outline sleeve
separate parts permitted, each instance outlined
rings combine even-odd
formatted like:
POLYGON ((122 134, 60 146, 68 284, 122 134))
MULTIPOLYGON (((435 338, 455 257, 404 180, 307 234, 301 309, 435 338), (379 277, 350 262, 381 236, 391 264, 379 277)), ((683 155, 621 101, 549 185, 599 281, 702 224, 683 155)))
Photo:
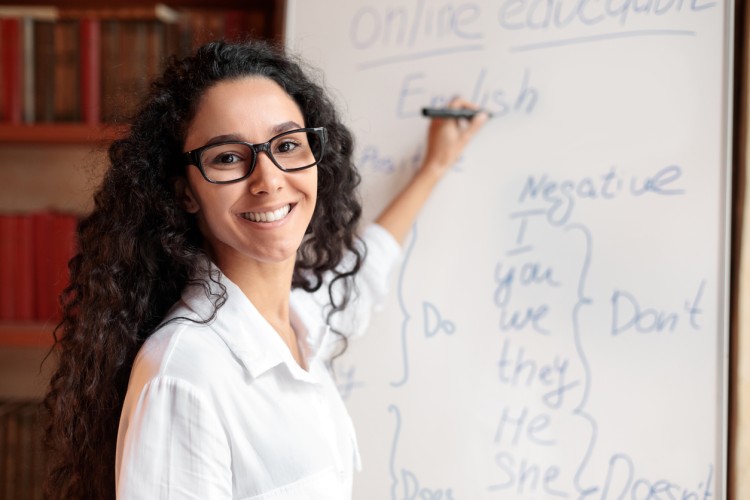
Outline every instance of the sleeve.
POLYGON ((118 435, 118 451, 116 477, 117 498, 121 500, 152 499, 227 499, 232 497, 232 484, 231 463, 228 440, 214 411, 190 384, 179 379, 157 378, 147 383, 130 409, 123 412, 118 435))
MULTIPOLYGON (((364 333, 369 325, 372 312, 379 310, 388 294, 394 270, 400 262, 402 253, 400 245, 387 230, 374 223, 366 227, 362 233, 361 238, 366 248, 366 255, 362 265, 354 280, 355 287, 346 308, 331 316, 331 323, 333 327, 350 337, 358 336, 364 333)), ((315 298, 319 305, 323 307, 324 320, 330 308, 328 293, 328 286, 326 282, 317 293, 315 298)), ((343 282, 342 286, 334 287, 333 293, 339 296, 344 293, 343 282)), ((350 267, 346 260, 342 263, 346 267, 350 267)))
POLYGON ((367 254, 361 270, 358 286, 371 295, 373 306, 379 307, 389 291, 389 284, 394 268, 401 262, 402 251, 401 247, 391 234, 378 224, 373 223, 366 228, 361 237, 367 247, 367 254))

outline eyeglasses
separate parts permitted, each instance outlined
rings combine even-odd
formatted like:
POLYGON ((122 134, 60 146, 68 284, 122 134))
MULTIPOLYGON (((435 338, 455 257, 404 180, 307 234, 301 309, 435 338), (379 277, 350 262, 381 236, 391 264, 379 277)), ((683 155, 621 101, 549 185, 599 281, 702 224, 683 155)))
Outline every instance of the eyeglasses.
POLYGON ((318 164, 322 158, 327 140, 327 133, 325 127, 293 129, 275 136, 265 143, 255 144, 239 141, 231 141, 209 144, 185 153, 187 164, 197 166, 206 180, 212 183, 223 184, 241 181, 253 173, 259 153, 264 152, 279 169, 286 172, 302 170, 318 164))

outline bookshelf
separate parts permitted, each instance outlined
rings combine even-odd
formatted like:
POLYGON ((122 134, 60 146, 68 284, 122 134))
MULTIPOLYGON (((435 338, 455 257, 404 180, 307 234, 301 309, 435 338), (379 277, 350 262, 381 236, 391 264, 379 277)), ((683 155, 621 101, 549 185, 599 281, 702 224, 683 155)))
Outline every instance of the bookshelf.
POLYGON ((0 324, 0 346, 13 347, 36 348, 48 348, 52 346, 53 342, 52 333, 54 329, 54 325, 50 322, 9 322, 0 324))
POLYGON ((281 40, 283 26, 284 0, 179 0, 172 2, 72 0, 56 0, 48 3, 26 0, 14 0, 12 5, 0 5, 0 143, 58 144, 73 143, 84 144, 113 140, 123 129, 115 125, 124 123, 146 91, 150 79, 160 72, 167 56, 188 54, 198 45, 215 38, 238 39, 250 37, 281 40))
MULTIPOLYGON (((167 56, 187 54, 200 44, 215 38, 239 39, 252 37, 279 41, 283 39, 284 0, 183 0, 158 2, 141 0, 55 0, 48 2, 14 0, 0 3, 0 172, 6 176, 0 191, 0 199, 24 199, 24 206, 16 206, 11 202, 0 203, 0 216, 22 214, 34 216, 38 212, 58 209, 54 206, 65 194, 55 193, 55 200, 50 200, 49 183, 57 183, 62 190, 71 188, 67 178, 79 175, 82 167, 69 159, 77 154, 84 159, 86 150, 103 150, 106 144, 126 131, 127 116, 147 90, 148 81, 161 71, 167 56), (46 175, 58 176, 58 180, 31 181, 40 169, 29 170, 25 162, 42 167, 46 175)), ((52 331, 57 320, 0 316, 0 350, 47 349, 52 345, 52 331)), ((87 203, 78 203, 73 210, 85 214, 87 203)), ((81 199, 77 187, 68 197, 81 199)), ((3 295, 3 286, 0 282, 0 300, 3 295)), ((0 261, 0 278, 4 270, 0 261)))
POLYGON ((37 143, 56 144, 109 142, 121 135, 127 129, 123 126, 109 125, 93 125, 70 123, 16 124, 0 123, 0 140, 4 143, 27 143, 32 144, 37 143))

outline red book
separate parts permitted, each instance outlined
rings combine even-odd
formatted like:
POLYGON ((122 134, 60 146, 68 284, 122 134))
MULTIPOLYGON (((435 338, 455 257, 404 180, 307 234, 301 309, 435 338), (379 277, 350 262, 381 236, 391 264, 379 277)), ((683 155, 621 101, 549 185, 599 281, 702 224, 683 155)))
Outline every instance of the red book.
POLYGON ((15 253, 14 242, 16 231, 16 216, 9 214, 0 214, 0 320, 8 321, 13 319, 15 308, 15 278, 14 265, 15 253))
POLYGON ((81 72, 79 68, 80 30, 79 21, 66 19, 54 23, 53 35, 55 52, 55 62, 54 77, 55 87, 54 116, 56 121, 63 122, 79 122, 81 118, 81 85, 80 80, 81 72))
POLYGON ((21 42, 21 20, 17 18, 0 18, 2 38, 1 44, 2 50, 3 106, 5 113, 4 120, 13 124, 19 124, 22 120, 23 97, 22 93, 21 42))
POLYGON ((34 257, 33 220, 31 215, 24 214, 16 216, 16 233, 14 249, 15 253, 14 257, 15 305, 13 319, 20 321, 30 321, 35 319, 34 294, 34 257))
POLYGON ((224 39, 231 41, 239 41, 245 36, 243 23, 244 19, 244 15, 243 11, 230 9, 225 12, 224 21, 224 39))
POLYGON ((51 212, 38 212, 33 215, 34 265, 34 300, 37 319, 44 321, 56 318, 57 304, 52 285, 54 272, 52 252, 53 246, 53 228, 56 215, 51 212))
POLYGON ((5 70, 4 65, 5 58, 3 50, 3 42, 4 38, 3 31, 3 23, 0 19, 0 57, 2 57, 2 60, 0 60, 0 121, 5 120, 7 115, 5 98, 4 97, 6 92, 4 87, 5 85, 4 78, 5 70))
POLYGON ((34 26, 34 53, 34 79, 33 83, 34 91, 34 99, 35 121, 39 123, 54 121, 55 85, 54 79, 55 69, 54 23, 49 21, 35 21, 34 26))
POLYGON ((80 27, 81 68, 81 97, 83 121, 90 125, 96 125, 100 122, 101 110, 101 40, 100 21, 96 19, 86 18, 81 20, 80 27))
POLYGON ((69 285, 69 272, 68 265, 70 260, 74 257, 76 250, 76 232, 78 220, 74 215, 66 214, 56 214, 53 227, 53 241, 50 250, 52 254, 52 270, 53 272, 51 285, 55 306, 55 319, 61 319, 61 311, 59 307, 59 298, 64 289, 69 285))

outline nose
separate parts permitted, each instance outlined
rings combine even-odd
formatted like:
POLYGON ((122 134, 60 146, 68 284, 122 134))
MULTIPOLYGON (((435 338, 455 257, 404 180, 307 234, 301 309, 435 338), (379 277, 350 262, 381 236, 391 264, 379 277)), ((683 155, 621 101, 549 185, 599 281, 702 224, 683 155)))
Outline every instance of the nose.
POLYGON ((285 173, 276 166, 265 152, 261 152, 257 155, 255 167, 249 178, 249 184, 251 191, 254 195, 272 194, 283 189, 285 182, 285 173))

